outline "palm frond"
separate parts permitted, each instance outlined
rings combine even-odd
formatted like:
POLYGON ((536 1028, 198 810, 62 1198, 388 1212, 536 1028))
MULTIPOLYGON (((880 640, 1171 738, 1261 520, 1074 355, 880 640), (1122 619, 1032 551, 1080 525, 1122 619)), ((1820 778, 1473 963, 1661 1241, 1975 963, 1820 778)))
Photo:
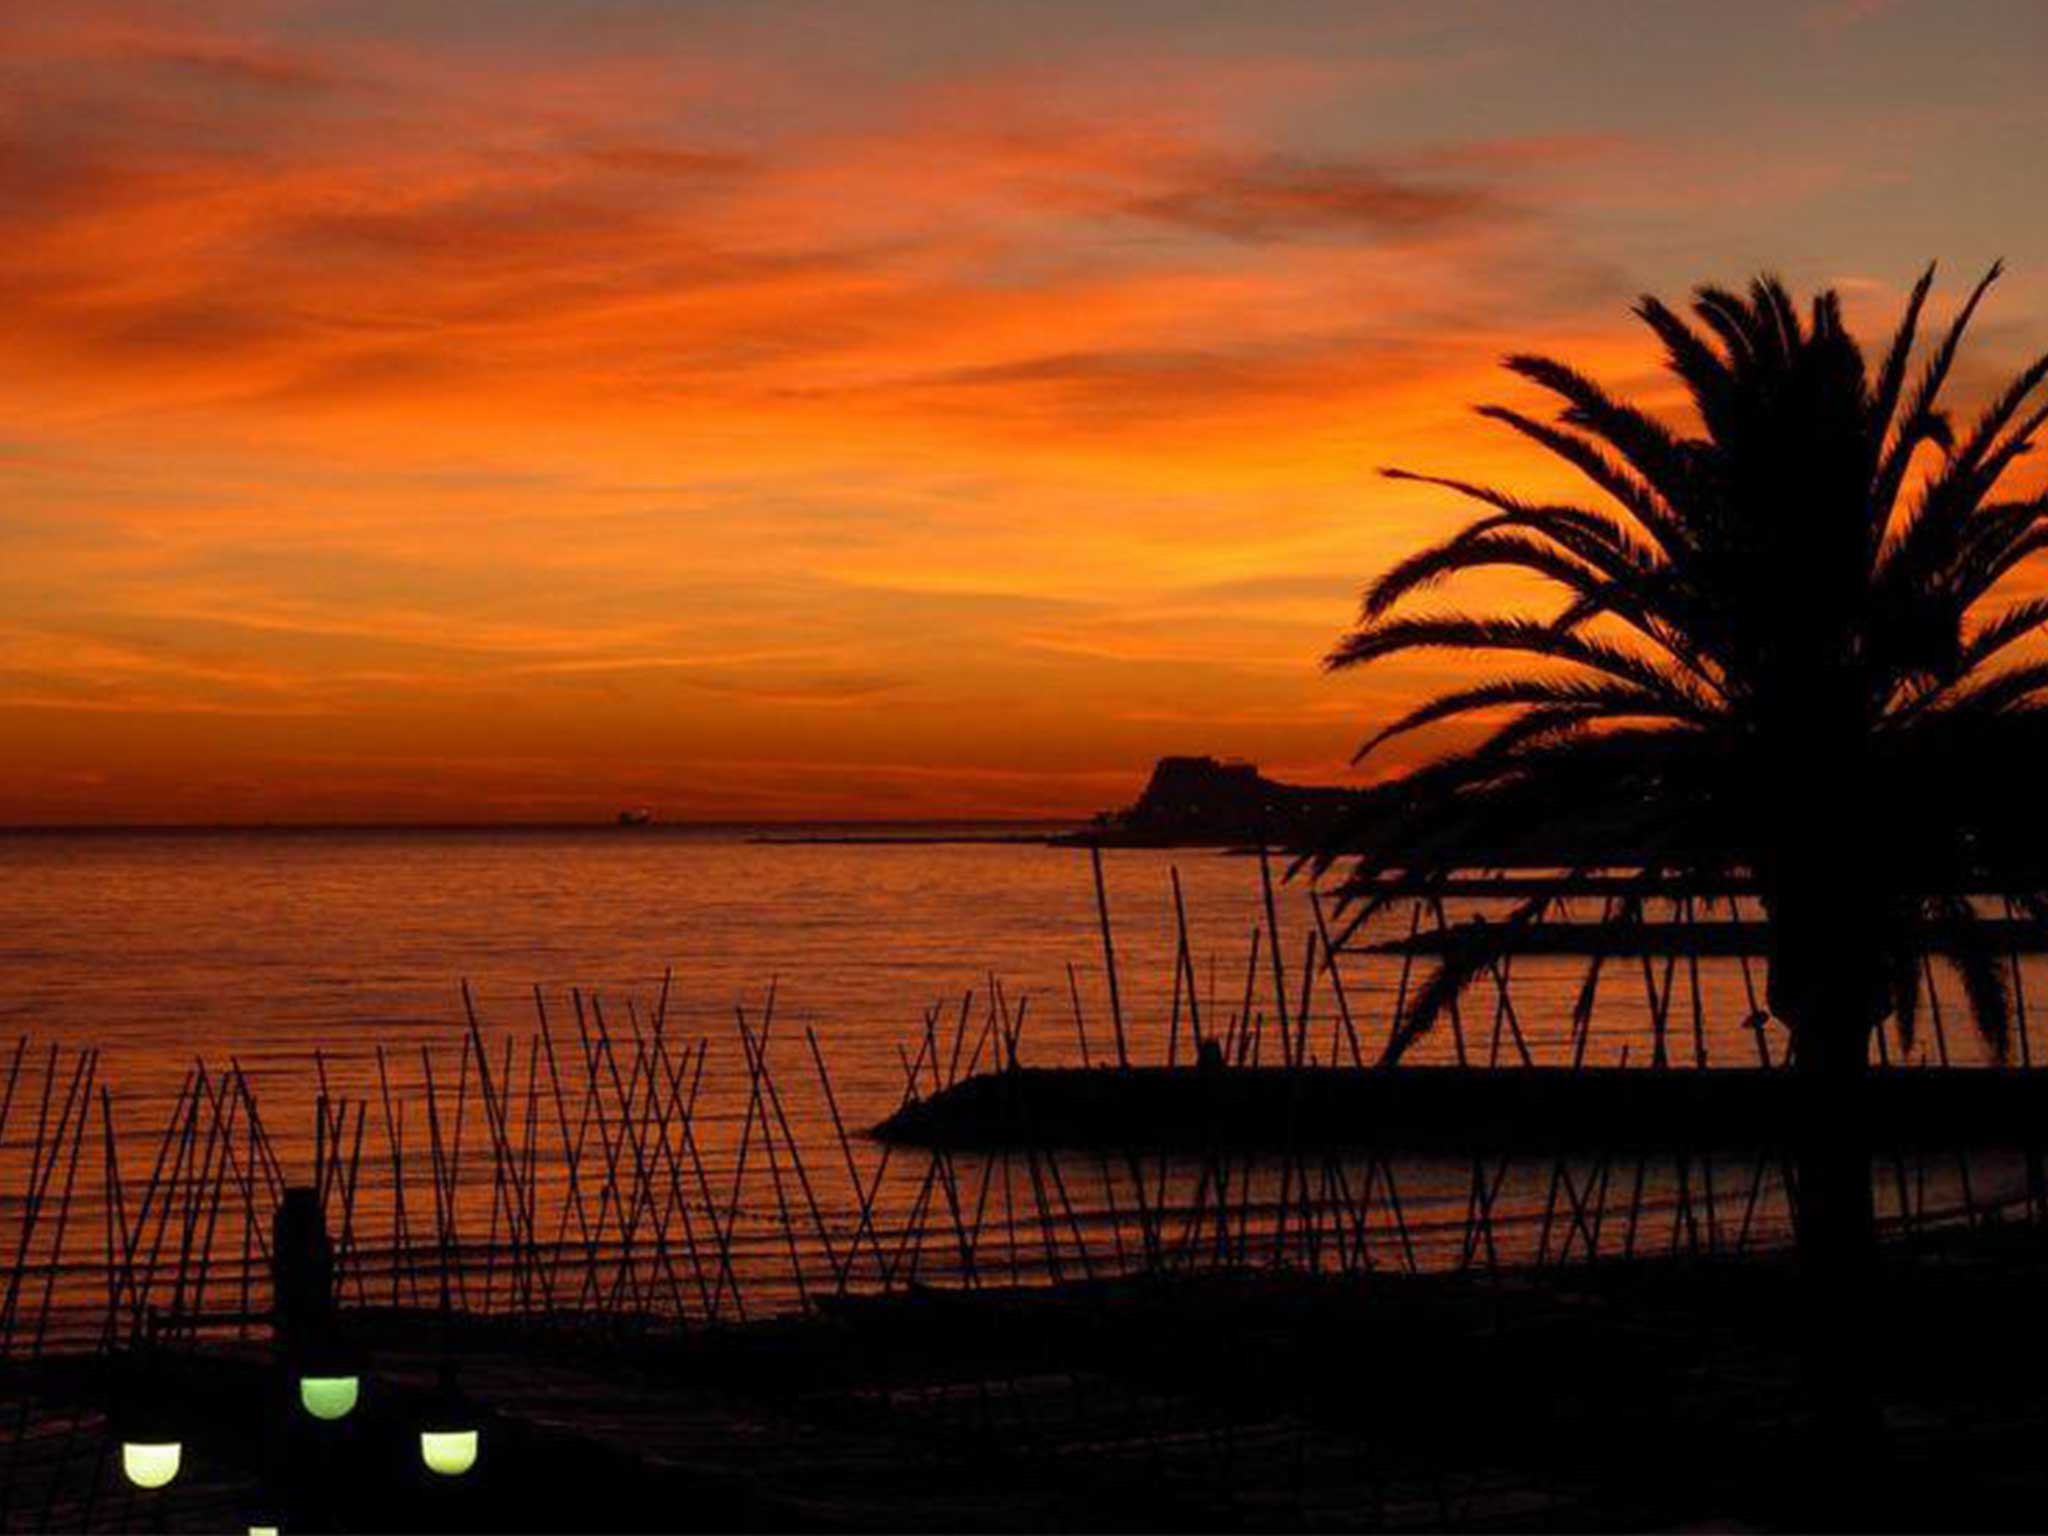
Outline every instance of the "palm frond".
POLYGON ((2034 598, 2015 603, 1978 627, 1964 643, 1959 659, 1959 672, 1967 675, 2007 648, 2048 625, 2048 598, 2034 598))
POLYGON ((1757 364, 1757 352, 1753 342, 1755 319, 1746 300, 1740 296, 1716 285, 1702 285, 1694 291, 1692 308, 1695 315, 1720 341, 1727 357, 1729 370, 1737 376, 1752 374, 1757 364))
POLYGON ((2002 714, 2034 702, 2034 695, 2048 688, 2048 661, 2038 661, 1975 677, 1962 686, 1934 694, 1928 707, 1953 716, 1969 715, 2002 714))
POLYGON ((1926 442, 1946 443, 1950 432, 1945 419, 1936 410, 1937 401, 1948 376, 1963 337, 1981 299, 2002 273, 2002 263, 1995 263, 1974 288, 1924 368, 1920 380, 1895 426, 1892 443, 1885 453, 1875 477, 1873 504, 1880 509, 1888 509, 1894 504, 1915 451, 1926 442))
POLYGON ((1999 946, 1991 940, 1967 898, 1950 894, 1934 904, 1938 922, 1932 948, 1946 960, 1961 982, 1974 1024, 2002 1062, 2009 1047, 2011 1009, 2004 956, 1999 946))
POLYGON ((1520 568, 1545 576, 1572 592, 1584 594, 1606 584, 1604 574, 1561 550, 1554 542, 1515 530, 1502 519, 1486 519, 1449 540, 1407 558, 1386 572, 1367 589, 1361 600, 1361 616, 1366 623, 1378 619, 1407 596, 1451 576, 1491 566, 1520 568))
POLYGON ((1683 441, 1669 427, 1640 409, 1614 397, 1589 377, 1565 364, 1537 354, 1515 354, 1505 361, 1506 368, 1561 397, 1568 404, 1563 419, 1570 425, 1584 429, 1612 447, 1647 482, 1671 495, 1680 490, 1686 467, 1683 441))
POLYGON ((1888 348, 1871 395, 1867 412, 1873 457, 1882 452, 1902 390, 1921 314, 1934 282, 1936 267, 1931 262, 1911 290, 1906 307, 1888 348))
POLYGON ((1356 764, 1386 742, 1427 726, 1462 715, 1514 705, 1558 707, 1584 717, 1690 720, 1698 723, 1711 719, 1710 710, 1635 686, 1568 679, 1521 678, 1501 680, 1443 694, 1411 709, 1374 734, 1353 755, 1356 764))
POLYGON ((1354 630, 1326 657, 1325 666, 1336 671, 1410 650, 1433 649, 1516 652, 1571 663, 1632 683, 1677 702, 1697 702, 1681 677, 1628 650, 1536 620, 1514 617, 1490 618, 1451 614, 1390 619, 1354 630))
POLYGON ((1959 576, 1957 598, 1964 606, 1978 601, 2017 567, 2048 546, 2048 496, 2029 507, 2009 536, 1998 542, 1986 540, 1987 548, 1981 551, 1973 548, 1959 576))
POLYGON ((1686 384, 1696 409, 1712 435, 1729 422, 1729 404, 1735 392, 1736 378, 1729 364, 1706 343, 1674 311, 1653 296, 1644 296, 1635 307, 1635 312, 1665 344, 1668 367, 1686 384))
POLYGON ((1683 522, 1666 502, 1656 482, 1614 462, 1592 442, 1569 431, 1543 423, 1505 406, 1487 405, 1476 408, 1476 414, 1501 423, 1533 441, 1580 471, 1587 479, 1621 506, 1670 560, 1682 560, 1690 550, 1690 542, 1683 522))

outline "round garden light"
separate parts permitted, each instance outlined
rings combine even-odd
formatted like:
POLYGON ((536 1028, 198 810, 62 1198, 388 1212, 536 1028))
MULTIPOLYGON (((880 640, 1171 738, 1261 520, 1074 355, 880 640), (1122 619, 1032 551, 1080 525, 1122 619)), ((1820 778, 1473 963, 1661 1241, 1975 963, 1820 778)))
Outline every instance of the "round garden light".
POLYGON ((451 1477, 463 1475, 473 1467, 477 1459, 479 1446, 479 1432, 474 1429, 456 1430, 423 1430, 420 1436, 421 1458, 426 1467, 437 1474, 451 1477))
POLYGON ((150 1490, 162 1488, 174 1480, 180 1469, 183 1448, 179 1442, 149 1442, 127 1441, 122 1444, 122 1465, 124 1474, 132 1484, 141 1489, 150 1490))
POLYGON ((301 1376, 299 1383, 300 1400, 307 1413, 316 1419, 331 1422, 347 1417, 357 1405, 360 1389, 360 1378, 353 1375, 301 1376))

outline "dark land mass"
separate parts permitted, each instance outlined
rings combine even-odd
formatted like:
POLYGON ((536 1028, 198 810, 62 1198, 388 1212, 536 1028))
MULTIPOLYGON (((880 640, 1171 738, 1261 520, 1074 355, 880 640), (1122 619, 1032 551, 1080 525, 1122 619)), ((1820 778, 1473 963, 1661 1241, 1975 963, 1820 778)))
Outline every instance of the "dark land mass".
MULTIPOLYGON (((929 1147, 1167 1147, 1199 1151, 1221 1145, 1275 1148, 1348 1146, 1409 1150, 1605 1151, 1614 1148, 1729 1149, 1761 1146, 1798 1120, 1803 1086, 1793 1072, 1755 1068, 1656 1068, 1645 1067, 1472 1067, 1401 1065, 1393 1068, 1181 1067, 1018 1068, 968 1077, 933 1095, 907 1103, 874 1130, 882 1140, 929 1147)), ((1914 1146, 2022 1147, 2048 1122, 2048 1070, 1875 1068, 1866 1084, 1871 1121, 1914 1146)), ((1691 1049, 1674 1038, 1673 1052, 1691 1049)))
MULTIPOLYGON (((1138 799, 1123 809, 1100 813, 1083 829, 1052 839, 1060 843, 1122 847, 1212 846, 1301 852, 1328 846, 1369 846, 1379 830, 1404 813, 1398 785, 1361 787, 1291 785, 1265 777, 1253 764, 1199 756, 1160 758, 1138 799)), ((1640 864, 1646 851, 1636 828, 1637 808, 1618 805, 1597 813, 1559 817, 1498 834, 1473 846, 1473 868, 1520 870, 1627 869, 1640 864)), ((2022 855, 2027 868, 2048 871, 2048 827, 2035 812, 2036 786, 2028 765, 2007 765, 1986 773, 1975 791, 1984 804, 2009 803, 2014 809, 2005 824, 2040 828, 2022 855)), ((1696 882, 1687 887, 1692 895, 1721 894, 1731 886, 1696 882)), ((2001 867, 2014 868, 2015 849, 2001 849, 2001 867)), ((1584 893, 1596 894, 1605 877, 1593 876, 1584 893)), ((1558 884, 1543 886, 1550 894, 1571 894, 1558 884)))
POLYGON ((1225 1530, 2038 1529, 2048 1504, 2047 1415, 2038 1366, 2048 1355, 2048 1244, 2038 1227, 1990 1223, 1887 1250, 1869 1359, 1884 1429, 1852 1466, 1816 1455, 1789 1260, 1618 1259, 1540 1272, 1318 1277, 1298 1271, 1226 1271, 822 1303, 803 1318, 695 1329, 502 1322, 445 1328, 431 1313, 352 1313, 373 1354, 358 1414, 340 1426, 314 1426, 276 1397, 260 1349, 201 1346, 174 1364, 189 1471, 163 1495, 133 1496, 108 1467, 92 1363, 43 1362, 39 1410, 14 1450, 12 1519, 54 1528, 244 1529, 259 1506, 263 1464, 288 1449, 300 1474, 283 1530, 1225 1530), (483 1455, 468 1478, 436 1481, 420 1471, 410 1431, 451 1337, 483 1428, 483 1455))
MULTIPOLYGON (((1062 844, 1113 847, 1213 847, 1298 852, 1364 836, 1400 811, 1387 787, 1299 786, 1267 778, 1254 764, 1205 756, 1175 756, 1159 759, 1138 798, 1126 808, 1100 813, 1081 829, 1049 839, 1062 844)), ((1572 823, 1531 828, 1499 840, 1492 863, 1505 868, 1576 867, 1591 862, 1625 865, 1635 861, 1635 849, 1621 830, 1625 819, 1619 810, 1614 816, 1582 818, 1572 823)))
MULTIPOLYGON (((1585 956, 1689 955, 1701 957, 1763 957, 1769 953, 1769 927, 1757 921, 1698 920, 1675 922, 1534 922, 1517 924, 1511 931, 1514 954, 1585 956)), ((1369 953, 1443 956, 1471 949, 1483 957, 1491 942, 1497 942, 1503 931, 1498 925, 1490 933, 1480 924, 1426 930, 1369 945, 1369 953)), ((2007 955, 2048 953, 2048 928, 2028 920, 1978 919, 1971 932, 1995 952, 2007 955)), ((1940 933, 1930 929, 1928 947, 1934 953, 1947 952, 1940 933)), ((1466 882, 1468 894, 1486 894, 1486 881, 1466 882)))
POLYGON ((1368 813, 1375 802, 1375 791, 1337 787, 1289 785, 1264 777, 1253 764, 1199 756, 1160 758, 1138 799, 1125 809, 1102 813, 1066 841, 1126 847, 1235 846, 1309 847, 1318 843, 1348 817, 1368 813))
MULTIPOLYGON (((1100 813, 1087 826, 1056 841, 1112 847, 1208 846, 1302 851, 1367 836, 1400 810, 1389 787, 1300 786, 1269 779, 1252 764, 1201 755, 1160 758, 1138 799, 1123 809, 1100 813)), ((1574 867, 1590 862, 1634 863, 1635 848, 1622 831, 1626 815, 1619 807, 1614 815, 1530 828, 1500 839, 1490 863, 1505 867, 1574 867)))

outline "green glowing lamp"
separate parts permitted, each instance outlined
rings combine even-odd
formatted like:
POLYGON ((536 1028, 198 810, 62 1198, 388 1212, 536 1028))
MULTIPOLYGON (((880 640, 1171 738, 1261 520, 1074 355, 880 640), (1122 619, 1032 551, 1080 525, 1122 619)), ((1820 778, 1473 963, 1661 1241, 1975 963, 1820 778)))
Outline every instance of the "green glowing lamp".
POLYGON ((428 1470, 442 1476, 457 1477, 466 1474, 474 1465, 478 1456, 480 1435, 478 1429, 423 1430, 420 1435, 421 1458, 428 1470))
POLYGON ((299 1398, 307 1413, 317 1420, 331 1422, 346 1418, 357 1406, 360 1389, 360 1378, 354 1375, 310 1375, 299 1378, 299 1398))
POLYGON ((280 1536, 279 1527, 268 1525, 250 1525, 248 1529, 248 1536, 280 1536))
POLYGON ((140 1441, 124 1441, 122 1448, 122 1466, 125 1475, 134 1486, 146 1490, 160 1489, 173 1481, 180 1470, 183 1446, 177 1441, 144 1442, 140 1441))

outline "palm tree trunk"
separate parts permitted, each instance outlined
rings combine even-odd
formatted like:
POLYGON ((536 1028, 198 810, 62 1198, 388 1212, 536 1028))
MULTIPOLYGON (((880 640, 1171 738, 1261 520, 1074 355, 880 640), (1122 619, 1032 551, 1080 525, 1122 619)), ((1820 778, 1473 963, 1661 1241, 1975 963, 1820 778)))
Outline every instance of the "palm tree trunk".
POLYGON ((1783 1138, 1794 1169, 1801 1331, 1806 1347, 1822 1460, 1846 1462, 1845 1473, 1868 1454, 1882 1432, 1869 1365, 1875 1335, 1876 1225, 1871 1176, 1872 1131, 1868 1105, 1870 1032, 1885 1013, 1884 977, 1869 961, 1876 914, 1858 910, 1859 882, 1836 860, 1808 866, 1820 877, 1779 886, 1768 906, 1771 931, 1771 1007, 1792 1029, 1797 1095, 1783 1138))
POLYGON ((1875 1297, 1878 1254, 1871 1172, 1872 1139, 1866 1099, 1869 1075, 1867 1026, 1838 1014, 1794 1032, 1798 1114, 1789 1136, 1796 1186, 1794 1199, 1799 1267, 1799 1310, 1822 1462, 1853 1482, 1882 1438, 1882 1424, 1870 1365, 1878 1334, 1875 1297))
POLYGON ((1866 1097, 1869 1075, 1866 1031, 1822 1028, 1795 1029, 1793 1070, 1800 1083, 1798 1121, 1790 1133, 1797 1185, 1795 1208, 1800 1264, 1813 1279, 1828 1285, 1845 1285, 1856 1276, 1868 1276, 1876 1260, 1875 1210, 1871 1181, 1871 1140, 1866 1097))

